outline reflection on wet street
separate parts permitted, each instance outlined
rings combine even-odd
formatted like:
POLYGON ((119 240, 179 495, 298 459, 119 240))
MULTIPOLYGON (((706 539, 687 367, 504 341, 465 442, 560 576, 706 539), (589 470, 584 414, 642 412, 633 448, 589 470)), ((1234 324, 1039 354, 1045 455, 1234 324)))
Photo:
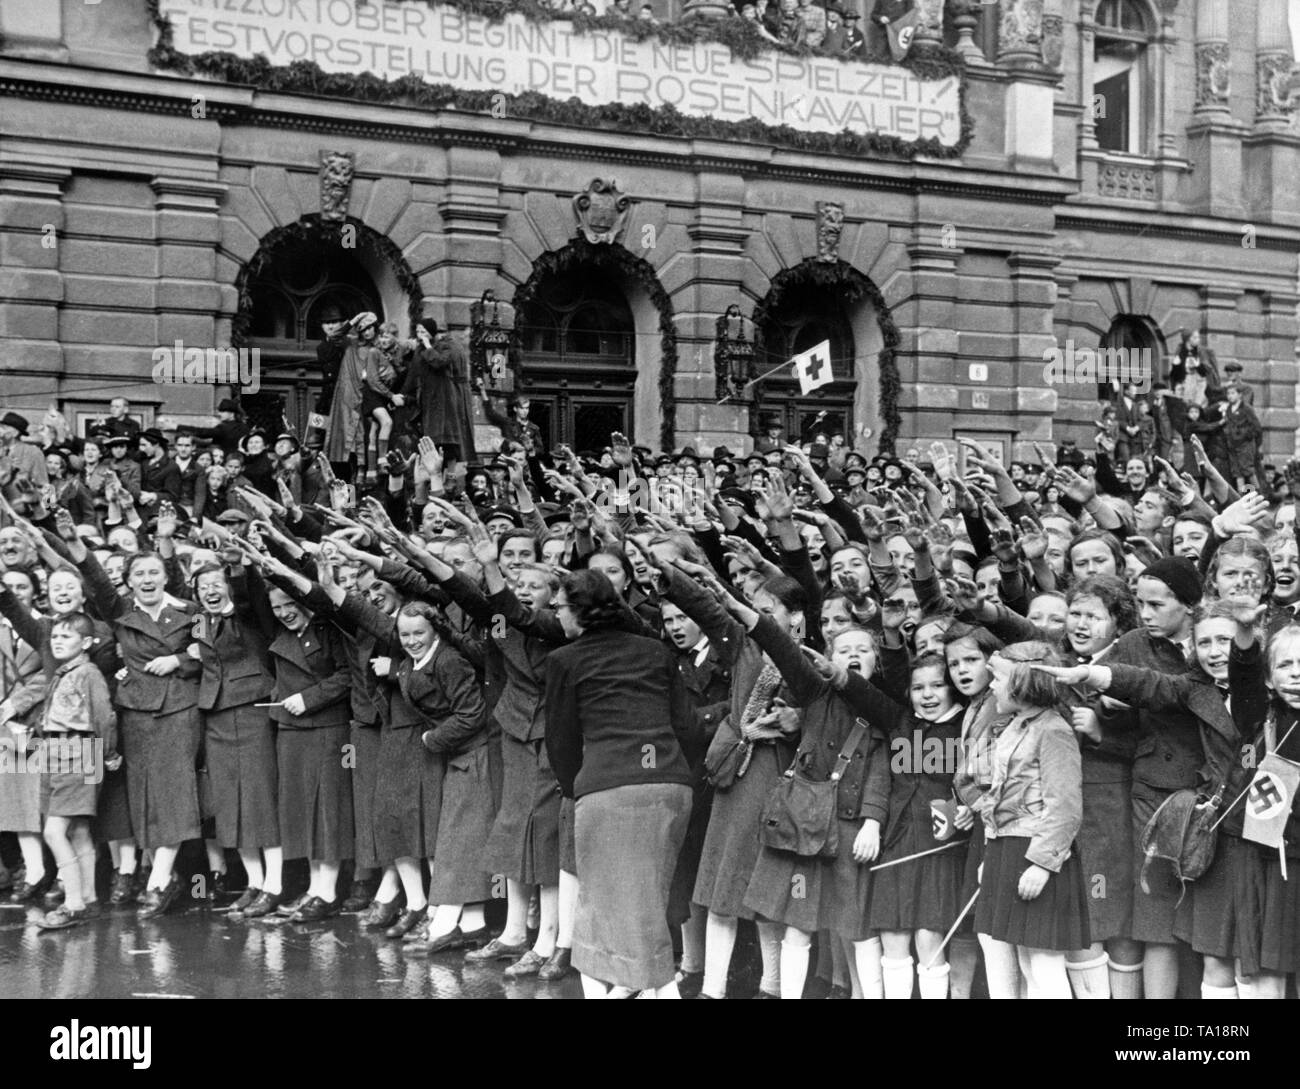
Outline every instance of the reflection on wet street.
POLYGON ((239 920, 218 909, 195 907, 154 920, 138 921, 134 909, 111 908, 100 918, 69 930, 47 933, 35 927, 42 913, 38 908, 0 904, 0 978, 4 998, 355 998, 581 998, 581 986, 576 974, 554 984, 503 979, 504 961, 485 967, 464 964, 462 950, 429 957, 412 955, 380 931, 361 930, 357 916, 342 916, 312 925, 294 924, 282 919, 239 920))

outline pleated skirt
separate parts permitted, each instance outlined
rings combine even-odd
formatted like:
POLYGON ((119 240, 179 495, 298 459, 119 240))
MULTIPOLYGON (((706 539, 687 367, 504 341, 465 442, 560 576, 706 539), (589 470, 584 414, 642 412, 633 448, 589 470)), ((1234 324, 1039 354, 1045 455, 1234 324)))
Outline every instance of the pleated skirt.
MULTIPOLYGON (((967 843, 959 842, 954 846, 941 852, 878 870, 874 873, 869 912, 870 929, 882 931, 913 931, 922 929, 946 933, 955 921, 965 903, 961 895, 965 876, 967 843)), ((877 864, 912 854, 913 837, 904 837, 903 843, 891 850, 883 850, 877 864)))
POLYGON ((1131 785, 1131 779, 1118 782, 1083 782, 1083 823, 1076 842, 1088 893, 1090 930, 1094 942, 1131 937, 1135 880, 1131 785))
POLYGON ((106 771, 97 801, 97 812, 93 827, 93 834, 97 842, 130 841, 134 839, 130 810, 127 771, 124 765, 115 771, 106 771))
POLYGON ((752 912, 743 904, 762 845, 760 835, 762 814, 769 796, 781 773, 773 745, 760 745, 755 748, 749 768, 728 790, 715 793, 702 851, 692 900, 719 916, 752 919, 752 912))
POLYGON ((485 852, 493 824, 494 808, 487 746, 481 746, 466 753, 446 758, 437 835, 430 871, 429 902, 436 905, 474 903, 488 899, 491 893, 491 873, 484 868, 485 852))
POLYGON ((849 940, 860 941, 869 937, 868 912, 872 883, 870 864, 859 864, 853 857, 853 842, 863 824, 862 820, 838 820, 838 850, 834 857, 806 858, 762 847, 745 899, 745 907, 755 915, 809 933, 826 930, 849 940))
POLYGON ((575 803, 573 798, 562 798, 559 819, 559 843, 560 869, 577 877, 577 862, 575 838, 575 803))
POLYGON ((1217 838, 1215 855, 1211 865, 1201 877, 1187 884, 1180 903, 1176 906, 1173 933, 1179 940, 1186 941, 1196 953, 1232 960, 1239 955, 1238 917, 1235 902, 1235 887, 1239 881, 1249 880, 1244 871, 1248 863, 1240 855, 1250 852, 1251 844, 1245 844, 1237 837, 1224 834, 1217 838))
POLYGON ((218 843, 225 848, 264 848, 279 846, 278 785, 275 728, 265 709, 246 705, 203 713, 206 791, 218 843))
POLYGON ((368 725, 353 721, 348 729, 354 760, 351 777, 353 798, 355 841, 355 865, 358 870, 372 869, 388 865, 393 859, 381 857, 378 847, 375 826, 375 795, 378 778, 381 729, 378 724, 368 725))
POLYGON ((1238 841, 1239 849, 1235 854, 1233 889, 1233 907, 1237 955, 1241 958, 1242 975, 1253 975, 1262 971, 1283 974, 1300 972, 1300 859, 1288 858, 1287 880, 1283 878, 1277 850, 1245 841, 1238 841))
POLYGON ((586 795, 575 804, 575 836, 579 885, 573 938, 572 965, 584 974, 604 982, 640 990, 664 986, 674 978, 675 968, 667 908, 673 871, 685 835, 691 804, 691 788, 683 784, 652 783, 622 786, 586 795))
POLYGON ((1059 872, 1050 875, 1042 892, 1033 901, 1025 901, 1019 896, 1018 885, 1021 877, 1030 864, 1024 857, 1031 841, 1025 837, 1008 837, 988 840, 985 847, 981 893, 975 907, 975 931, 1007 943, 1034 949, 1069 951, 1085 949, 1092 943, 1082 866, 1074 851, 1059 872))
MULTIPOLYGON (((985 835, 983 822, 977 817, 967 846, 961 891, 959 898, 963 907, 980 888, 979 868, 983 861, 987 842, 985 835)), ((958 929, 957 934, 970 934, 974 932, 974 910, 966 914, 958 929)))
POLYGON ((712 787, 702 779, 693 786, 692 808, 685 839, 675 867, 669 902, 669 921, 671 925, 681 925, 690 917, 692 897, 698 874, 699 867, 711 812, 714 791, 712 787))
POLYGON ((279 729, 276 741, 279 773, 278 812, 284 859, 306 858, 314 861, 333 862, 351 858, 355 844, 352 794, 349 771, 345 765, 348 725, 340 724, 306 729, 279 729))
POLYGON ((1173 793, 1134 782, 1131 795, 1133 858, 1133 898, 1132 939, 1142 942, 1171 944, 1175 941, 1174 922, 1178 905, 1184 894, 1182 884, 1176 877, 1171 863, 1163 859, 1152 859, 1145 871, 1149 892, 1143 890, 1141 883, 1145 858, 1140 852, 1141 833, 1157 809, 1173 793))
POLYGON ((168 714, 122 709, 119 718, 121 752, 127 777, 127 793, 134 839, 139 846, 149 849, 178 844, 200 836, 200 814, 196 765, 201 742, 202 728, 198 708, 193 706, 168 714))
POLYGON ((550 766, 544 740, 522 741, 503 731, 500 741, 503 776, 500 803, 482 861, 488 873, 499 874, 527 885, 557 885, 560 866, 559 832, 560 810, 560 787, 550 766))
POLYGON ((427 750, 422 743, 422 726, 391 728, 385 724, 380 731, 373 816, 375 846, 378 857, 387 861, 399 858, 420 858, 433 856, 439 832, 444 764, 442 757, 427 750))

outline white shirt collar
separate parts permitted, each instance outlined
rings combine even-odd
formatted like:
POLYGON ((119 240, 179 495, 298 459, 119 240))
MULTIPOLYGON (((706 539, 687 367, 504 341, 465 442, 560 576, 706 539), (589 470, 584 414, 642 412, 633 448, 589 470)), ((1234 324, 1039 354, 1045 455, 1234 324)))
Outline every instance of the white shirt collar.
POLYGON ((703 664, 707 656, 710 646, 707 636, 703 636, 697 644, 691 649, 694 656, 693 664, 697 667, 703 664))
POLYGON ((428 651, 419 659, 414 661, 412 667, 413 672, 419 671, 429 664, 435 653, 439 644, 439 639, 435 638, 428 651))

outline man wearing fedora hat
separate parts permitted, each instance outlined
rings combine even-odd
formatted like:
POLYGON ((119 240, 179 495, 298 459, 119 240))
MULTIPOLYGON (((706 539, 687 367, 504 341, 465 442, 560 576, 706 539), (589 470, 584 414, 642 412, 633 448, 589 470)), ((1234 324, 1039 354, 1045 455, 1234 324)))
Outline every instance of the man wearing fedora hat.
POLYGON ((28 431, 29 423, 24 417, 12 411, 0 418, 0 485, 9 483, 12 474, 21 473, 32 483, 38 486, 48 483, 48 474, 44 459, 39 448, 22 440, 28 431), (8 466, 7 470, 3 463, 7 460, 8 466))
POLYGON ((328 304, 320 311, 320 320, 323 337, 317 344, 316 355, 321 374, 322 384, 316 407, 318 413, 325 414, 329 412, 341 362, 347 347, 347 323, 342 310, 336 304, 328 304))
POLYGON ((861 15, 851 3, 844 11, 845 29, 844 27, 845 42, 843 51, 840 55, 846 58, 859 59, 865 58, 867 45, 865 36, 861 29, 861 15))

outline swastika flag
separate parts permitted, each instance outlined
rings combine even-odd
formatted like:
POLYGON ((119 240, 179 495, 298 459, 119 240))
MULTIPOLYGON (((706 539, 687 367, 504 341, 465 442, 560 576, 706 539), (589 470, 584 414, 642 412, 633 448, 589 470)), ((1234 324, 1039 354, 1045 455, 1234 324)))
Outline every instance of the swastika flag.
POLYGON ((793 357, 792 362, 794 375, 800 380, 802 394, 807 394, 823 385, 830 383, 833 379, 829 341, 824 341, 814 347, 793 357))
POLYGON ((1269 753, 1260 762, 1246 796, 1244 815, 1243 838, 1270 847, 1279 847, 1282 843, 1284 829, 1291 810, 1297 787, 1300 783, 1300 765, 1279 756, 1275 753, 1269 753))

